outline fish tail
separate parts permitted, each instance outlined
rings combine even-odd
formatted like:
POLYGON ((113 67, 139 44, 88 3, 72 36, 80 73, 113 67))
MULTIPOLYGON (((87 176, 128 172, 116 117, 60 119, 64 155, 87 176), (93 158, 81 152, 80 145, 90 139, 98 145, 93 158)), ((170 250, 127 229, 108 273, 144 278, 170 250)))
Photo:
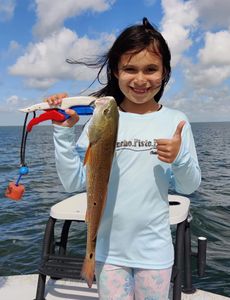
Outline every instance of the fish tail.
POLYGON ((91 288, 92 284, 93 284, 95 268, 95 258, 94 254, 92 254, 88 257, 85 257, 82 268, 81 273, 81 277, 86 281, 89 288, 91 288))

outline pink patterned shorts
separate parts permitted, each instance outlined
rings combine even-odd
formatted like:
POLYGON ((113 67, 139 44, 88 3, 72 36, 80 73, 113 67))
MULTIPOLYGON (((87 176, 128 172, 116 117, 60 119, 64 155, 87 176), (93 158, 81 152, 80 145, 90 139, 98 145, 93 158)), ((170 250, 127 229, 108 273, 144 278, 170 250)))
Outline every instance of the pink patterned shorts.
POLYGON ((97 261, 96 266, 96 277, 98 289, 99 297, 100 300, 164 300, 168 300, 169 289, 170 285, 171 274, 172 268, 157 270, 153 270, 134 268, 125 267, 113 265, 105 264, 97 261))

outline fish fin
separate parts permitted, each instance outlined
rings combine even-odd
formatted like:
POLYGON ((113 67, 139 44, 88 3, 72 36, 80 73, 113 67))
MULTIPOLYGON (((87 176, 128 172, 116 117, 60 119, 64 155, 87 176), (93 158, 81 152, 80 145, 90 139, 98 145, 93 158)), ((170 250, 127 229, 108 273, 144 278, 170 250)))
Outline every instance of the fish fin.
POLYGON ((95 264, 95 256, 93 252, 89 257, 85 257, 82 268, 81 273, 81 277, 86 281, 89 288, 91 288, 94 280, 95 264))
POLYGON ((88 209, 86 209, 85 220, 85 221, 87 224, 89 220, 89 216, 88 209))
POLYGON ((86 151, 84 159, 84 164, 85 166, 88 160, 89 160, 91 149, 91 145, 90 143, 86 151))

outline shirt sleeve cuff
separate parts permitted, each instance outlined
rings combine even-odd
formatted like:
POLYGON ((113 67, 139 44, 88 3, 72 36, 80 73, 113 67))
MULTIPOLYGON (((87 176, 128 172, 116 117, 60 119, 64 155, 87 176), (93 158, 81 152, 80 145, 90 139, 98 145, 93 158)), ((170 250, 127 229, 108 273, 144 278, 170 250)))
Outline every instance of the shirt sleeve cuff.
POLYGON ((178 154, 177 155, 176 159, 173 161, 172 165, 176 167, 182 166, 186 164, 189 160, 191 156, 189 152, 186 148, 185 145, 181 144, 181 146, 178 154))

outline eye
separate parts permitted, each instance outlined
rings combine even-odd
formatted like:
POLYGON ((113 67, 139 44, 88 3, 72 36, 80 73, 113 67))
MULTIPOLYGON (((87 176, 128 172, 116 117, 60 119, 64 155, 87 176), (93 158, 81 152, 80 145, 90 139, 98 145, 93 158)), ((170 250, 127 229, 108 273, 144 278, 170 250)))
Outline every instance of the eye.
POLYGON ((156 72, 157 70, 157 68, 155 67, 149 67, 145 69, 145 73, 148 74, 152 74, 156 72))
POLYGON ((103 113, 105 116, 109 114, 109 109, 107 108, 105 109, 104 109, 103 113))
POLYGON ((129 66, 125 67, 123 67, 122 70, 123 71, 130 74, 134 74, 138 71, 133 67, 129 66))

